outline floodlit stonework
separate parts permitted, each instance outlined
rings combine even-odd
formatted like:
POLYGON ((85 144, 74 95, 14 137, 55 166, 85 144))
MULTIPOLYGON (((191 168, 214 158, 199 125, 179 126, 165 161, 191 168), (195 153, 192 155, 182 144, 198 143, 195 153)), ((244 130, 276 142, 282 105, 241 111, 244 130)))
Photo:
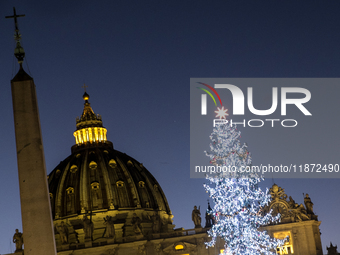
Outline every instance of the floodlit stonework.
MULTIPOLYGON (((200 210, 195 206, 192 212, 192 218, 195 228, 187 230, 175 228, 172 220, 173 216, 165 195, 160 185, 150 172, 139 162, 126 154, 114 149, 113 143, 107 140, 107 131, 104 127, 101 116, 95 114, 89 102, 89 95, 85 92, 83 98, 85 102, 83 113, 76 121, 75 144, 71 149, 71 155, 59 164, 48 176, 48 193, 37 104, 33 79, 24 72, 21 65, 25 54, 21 46, 16 20, 17 16, 14 9, 14 15, 9 18, 15 18, 17 47, 15 53, 21 68, 12 81, 14 116, 16 132, 20 190, 23 225, 23 236, 17 230, 12 239, 16 242, 16 254, 49 255, 55 254, 55 246, 59 255, 209 255, 222 253, 224 242, 218 239, 215 247, 206 248, 204 243, 210 240, 207 233, 213 220, 211 215, 207 215, 204 229, 200 210), (24 241, 24 251, 21 249, 24 241)), ((314 255, 322 255, 318 216, 314 214, 313 204, 307 193, 304 199, 304 205, 295 203, 293 198, 287 196, 282 188, 274 184, 270 191, 273 199, 264 212, 281 213, 281 222, 261 227, 274 237, 283 238, 290 236, 284 246, 277 248, 277 254, 314 255)), ((331 245, 328 249, 331 254, 336 254, 336 246, 331 245)))
MULTIPOLYGON (((223 248, 223 241, 219 240, 216 246, 208 249, 203 245, 209 238, 207 232, 208 228, 202 228, 203 223, 196 206, 192 212, 192 217, 195 228, 190 230, 176 229, 172 221, 172 214, 166 198, 159 183, 141 163, 127 155, 114 149, 113 144, 109 141, 94 141, 81 143, 77 143, 71 148, 72 154, 58 165, 50 174, 48 179, 49 183, 52 212, 54 221, 58 254, 67 254, 71 251, 75 254, 148 254, 152 255, 167 254, 219 254, 223 248), (59 231, 62 221, 67 227, 67 243, 63 242, 64 233, 59 231), (91 227, 87 226, 84 219, 88 222, 92 222, 91 227)), ((282 214, 281 222, 263 227, 272 236, 283 239, 288 235, 289 239, 284 246, 278 248, 277 253, 302 255, 313 254, 317 255, 322 254, 321 243, 319 228, 320 223, 313 211, 313 205, 307 193, 305 200, 305 205, 295 203, 291 197, 288 198, 283 189, 275 184, 270 190, 272 201, 264 211, 271 211, 275 214, 282 214)), ((103 128, 102 118, 94 113, 88 101, 89 97, 87 93, 84 97, 85 102, 83 112, 76 125, 82 129, 91 128, 103 128)))
POLYGON ((269 191, 271 194, 272 200, 266 209, 267 213, 270 209, 274 214, 281 213, 281 222, 277 224, 274 224, 263 227, 272 236, 282 239, 289 235, 289 239, 284 246, 278 249, 278 253, 283 254, 316 255, 322 255, 322 248, 319 227, 321 223, 318 219, 318 216, 314 214, 312 202, 308 194, 305 195, 304 202, 305 205, 296 203, 290 195, 287 201, 287 196, 284 191, 284 189, 275 184, 274 184, 269 191))
MULTIPOLYGON (((115 150, 112 143, 108 140, 90 139, 86 141, 89 136, 85 135, 82 139, 83 143, 79 143, 76 136, 76 143, 71 149, 72 154, 59 164, 48 176, 49 195, 52 211, 56 246, 58 254, 87 255, 93 254, 100 255, 112 254, 119 255, 128 254, 163 255, 171 254, 184 255, 188 254, 199 255, 218 254, 223 250, 224 242, 219 239, 215 247, 206 248, 204 243, 210 240, 207 232, 212 222, 211 217, 207 214, 205 225, 201 221, 200 211, 195 207, 192 212, 192 217, 195 228, 190 230, 176 229, 172 221, 173 216, 165 195, 156 179, 152 175, 141 163, 124 153, 115 150)), ((277 249, 277 254, 316 255, 322 254, 318 217, 314 214, 313 207, 310 197, 306 194, 304 201, 304 205, 295 203, 292 197, 287 198, 284 189, 274 184, 270 190, 272 201, 264 211, 282 215, 281 222, 262 227, 272 236, 279 238, 290 237, 284 246, 277 249)), ((94 113, 88 101, 89 97, 87 93, 83 96, 85 101, 83 113, 77 120, 77 130, 104 129, 101 117, 94 113)))

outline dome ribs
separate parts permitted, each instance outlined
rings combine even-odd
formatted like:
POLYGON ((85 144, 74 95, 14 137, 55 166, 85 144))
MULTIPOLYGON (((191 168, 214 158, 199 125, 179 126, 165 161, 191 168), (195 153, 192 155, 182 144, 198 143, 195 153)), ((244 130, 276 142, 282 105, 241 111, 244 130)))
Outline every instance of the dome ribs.
POLYGON ((85 149, 84 154, 84 158, 81 165, 80 182, 80 197, 81 211, 85 211, 90 209, 89 204, 89 194, 88 189, 90 185, 89 181, 88 180, 87 168, 88 162, 88 155, 89 151, 85 149))
POLYGON ((137 210, 156 211, 167 216, 172 217, 170 209, 166 198, 158 182, 146 168, 136 160, 131 157, 108 146, 90 146, 81 148, 72 151, 72 155, 67 158, 54 169, 49 176, 49 184, 51 196, 52 210, 54 219, 69 217, 80 216, 88 211, 107 210, 105 211, 117 210, 121 211, 128 210, 137 210))
MULTIPOLYGON (((125 165, 120 158, 117 157, 117 160, 120 167, 122 171, 122 176, 125 181, 124 183, 125 183, 124 187, 126 187, 126 195, 128 198, 127 207, 128 207, 132 208, 137 207, 138 202, 140 202, 136 200, 138 199, 136 194, 137 194, 136 186, 135 186, 132 178, 131 175, 127 169, 125 165)), ((122 195, 122 192, 120 192, 120 195, 122 195)))
POLYGON ((63 169, 62 167, 62 176, 59 182, 57 183, 59 184, 58 187, 55 202, 55 218, 59 218, 61 216, 62 212, 62 203, 64 190, 67 188, 64 188, 65 181, 67 174, 67 170, 70 166, 70 162, 69 161, 63 169))
POLYGON ((98 161, 102 175, 101 181, 102 180, 104 185, 102 186, 105 188, 106 194, 106 201, 107 201, 104 205, 105 208, 110 207, 111 204, 113 204, 113 194, 111 186, 110 177, 109 179, 108 169, 107 165, 106 165, 102 154, 100 153, 97 154, 98 158, 98 161))

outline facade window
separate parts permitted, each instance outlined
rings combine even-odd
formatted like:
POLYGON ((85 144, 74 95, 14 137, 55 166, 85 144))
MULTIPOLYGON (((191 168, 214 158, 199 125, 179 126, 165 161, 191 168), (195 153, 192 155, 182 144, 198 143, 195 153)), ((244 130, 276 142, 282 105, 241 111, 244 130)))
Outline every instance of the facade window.
POLYGON ((102 208, 102 198, 100 190, 100 186, 99 182, 93 182, 94 183, 91 183, 92 192, 91 190, 92 200, 93 208, 96 209, 102 208))
POLYGON ((120 188, 124 187, 124 182, 122 181, 117 181, 116 184, 118 188, 120 188))
POLYGON ((179 244, 175 246, 175 250, 183 250, 184 248, 184 246, 180 244, 179 244))
POLYGON ((72 187, 70 187, 66 189, 67 194, 66 201, 66 207, 67 213, 74 213, 75 211, 74 207, 75 199, 74 188, 72 187))
POLYGON ((92 170, 96 170, 97 168, 97 163, 93 161, 92 160, 89 164, 89 168, 92 170))
POLYGON ((176 245, 175 246, 176 254, 181 255, 191 255, 188 253, 180 253, 178 252, 184 251, 186 247, 182 244, 178 244, 176 245))
POLYGON ((98 190, 99 188, 99 183, 98 182, 95 182, 91 183, 91 188, 94 190, 98 190))
POLYGON ((294 254, 294 251, 292 242, 291 235, 290 231, 283 231, 285 232, 280 232, 274 233, 274 238, 281 239, 281 240, 286 238, 287 237, 288 237, 286 242, 285 242, 283 246, 279 247, 277 247, 277 249, 276 253, 281 255, 286 254, 294 254))
POLYGON ((109 162, 109 166, 112 168, 115 168, 117 165, 116 161, 113 159, 112 158, 109 162))
POLYGON ((71 174, 72 173, 75 173, 78 169, 79 168, 75 165, 72 165, 70 169, 71 174))
POLYGON ((73 194, 74 192, 74 188, 70 187, 66 189, 67 194, 73 194))

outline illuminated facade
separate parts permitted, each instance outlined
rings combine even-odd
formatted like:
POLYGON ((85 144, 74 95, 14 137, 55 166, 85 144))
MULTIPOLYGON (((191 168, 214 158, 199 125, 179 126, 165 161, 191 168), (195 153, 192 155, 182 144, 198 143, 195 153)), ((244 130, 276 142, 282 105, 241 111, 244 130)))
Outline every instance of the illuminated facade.
MULTIPOLYGON (((59 255, 159 255, 206 255, 219 254, 224 245, 219 239, 214 247, 206 248, 204 243, 209 240, 206 228, 184 229, 175 229, 172 219, 173 216, 166 198, 158 182, 146 168, 136 160, 122 152, 115 150, 112 143, 107 140, 107 131, 103 126, 101 117, 93 112, 89 102, 89 96, 86 92, 83 96, 84 102, 84 109, 81 117, 76 120, 75 144, 71 149, 71 155, 64 160, 48 175, 49 195, 52 211, 53 225, 55 232, 55 241, 59 255)), ((273 184, 271 191, 273 200, 268 207, 276 213, 280 212, 283 216, 281 224, 263 226, 272 236, 279 238, 290 236, 284 246, 277 248, 277 254, 316 255, 322 255, 321 242, 319 228, 320 223, 313 211, 308 205, 308 196, 305 200, 306 210, 302 205, 294 204, 291 198, 288 202, 284 190, 273 184)), ((44 228, 48 228, 46 222, 40 219, 28 223, 44 228)), ((24 53, 23 48, 17 47, 16 54, 21 65, 24 53)), ((33 236, 39 243, 44 245, 49 244, 37 236, 33 236)), ((24 254, 21 250, 13 254, 24 254)), ((49 208, 47 196, 45 205, 49 208)), ((38 207, 38 211, 42 212, 42 207, 38 207)), ((53 246, 53 237, 49 243, 53 246)), ((23 136, 21 132, 18 137, 23 136)))
POLYGON ((113 145, 106 137, 107 130, 103 127, 102 118, 94 113, 89 102, 89 95, 85 92, 83 98, 85 102, 82 114, 76 121, 76 130, 74 134, 76 144, 71 148, 72 154, 59 164, 49 175, 48 179, 53 221, 54 222, 58 254, 113 254, 199 254, 217 254, 218 248, 205 248, 204 242, 208 240, 205 228, 199 228, 188 230, 176 229, 172 222, 172 214, 165 195, 162 190, 160 185, 152 175, 140 162, 125 154, 114 149, 113 145), (62 225, 67 225, 67 242, 63 241, 64 233, 60 230, 62 225), (88 235, 87 223, 92 226, 88 235))
MULTIPOLYGON (((172 215, 169 205, 160 185, 152 175, 141 163, 124 153, 115 150, 112 143, 107 140, 101 117, 93 112, 89 102, 89 97, 86 92, 83 97, 85 102, 82 116, 76 120, 76 130, 74 134, 76 143, 71 149, 72 154, 59 164, 48 176, 50 198, 57 250, 59 255, 123 255, 135 254, 148 255, 206 255, 219 254, 223 249, 224 245, 223 241, 218 240, 215 247, 206 248, 204 243, 210 240, 207 234, 207 228, 183 229, 176 229, 172 221, 172 215)), ((306 207, 296 204, 291 197, 287 201, 287 196, 282 188, 274 184, 271 190, 272 200, 266 209, 282 215, 281 223, 262 227, 272 236, 281 239, 290 236, 283 247, 277 247, 277 254, 314 255, 322 255, 319 227, 320 223, 313 211, 308 205, 310 198, 305 198, 306 207)))
POLYGON ((313 205, 307 193, 303 203, 306 205, 296 203, 292 197, 289 197, 285 194, 284 189, 275 184, 274 184, 269 191, 271 194, 272 200, 266 209, 266 211, 272 210, 274 214, 281 213, 281 222, 278 224, 274 224, 263 227, 263 229, 267 230, 270 235, 277 238, 283 239, 288 236, 288 238, 284 246, 277 248, 277 254, 316 255, 322 255, 322 248, 319 227, 321 223, 318 219, 318 216, 314 214, 313 205))
POLYGON ((277 248, 277 254, 281 254, 279 255, 286 254, 294 254, 293 243, 291 233, 291 231, 284 231, 282 232, 275 232, 273 233, 273 237, 279 239, 286 239, 284 238, 288 237, 288 239, 283 246, 277 248))

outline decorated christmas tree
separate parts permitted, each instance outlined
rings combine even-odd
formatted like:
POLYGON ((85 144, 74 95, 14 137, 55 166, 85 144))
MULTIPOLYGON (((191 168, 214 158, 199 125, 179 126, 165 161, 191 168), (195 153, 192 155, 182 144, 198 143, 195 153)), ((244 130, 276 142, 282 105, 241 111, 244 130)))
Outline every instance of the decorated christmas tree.
POLYGON ((247 149, 247 144, 241 145, 239 140, 240 134, 235 125, 225 124, 215 126, 211 137, 210 152, 206 152, 215 168, 219 170, 218 176, 210 177, 206 177, 210 181, 210 185, 204 185, 207 192, 213 200, 215 205, 209 213, 214 216, 214 224, 211 228, 208 233, 212 238, 211 242, 205 243, 209 246, 214 246, 216 242, 217 237, 224 239, 225 243, 224 253, 233 255, 240 254, 276 254, 276 247, 283 245, 284 241, 272 238, 260 227, 279 220, 280 215, 273 217, 270 213, 265 214, 263 209, 270 201, 270 196, 267 191, 262 191, 258 184, 263 180, 259 173, 251 171, 251 157, 247 149))

